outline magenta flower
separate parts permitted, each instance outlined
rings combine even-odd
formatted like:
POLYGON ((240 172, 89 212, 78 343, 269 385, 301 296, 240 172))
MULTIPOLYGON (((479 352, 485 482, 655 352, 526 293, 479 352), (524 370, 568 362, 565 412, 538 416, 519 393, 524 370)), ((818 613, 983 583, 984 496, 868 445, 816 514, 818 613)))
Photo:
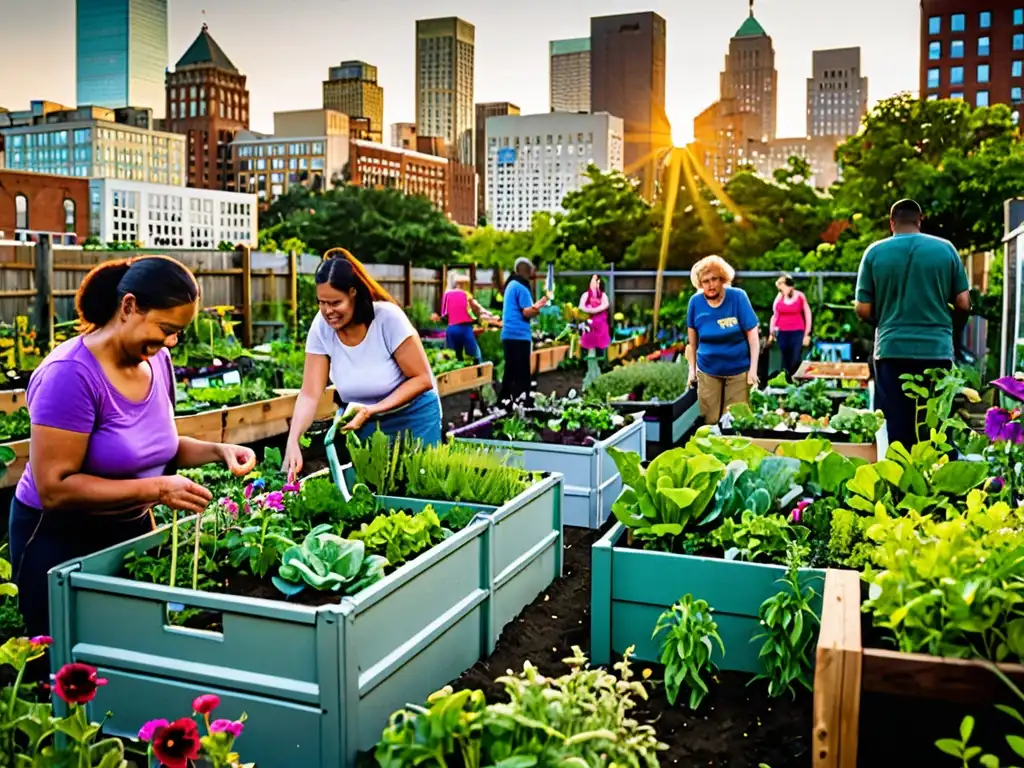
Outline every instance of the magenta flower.
POLYGON ((797 503, 791 513, 791 522, 796 523, 801 523, 803 510, 813 502, 809 499, 804 499, 797 503))
POLYGON ((279 491, 268 493, 263 502, 263 507, 279 511, 284 511, 284 506, 283 493, 279 491))
POLYGON ((41 635, 39 636, 35 636, 29 639, 30 644, 38 646, 49 646, 54 643, 54 639, 51 636, 41 635))
POLYGON ((220 505, 233 519, 237 519, 239 512, 239 507, 237 503, 229 498, 225 497, 220 500, 220 505))
POLYGON ((141 741, 148 742, 152 741, 155 731, 159 728, 167 727, 169 725, 169 721, 165 719, 158 719, 146 722, 140 729, 138 733, 138 739, 141 741))
POLYGON ((999 407, 994 407, 989 409, 986 415, 985 430, 986 436, 994 442, 1004 441, 1019 444, 1024 443, 1024 425, 1016 418, 1020 415, 1017 411, 1011 412, 999 407))
POLYGON ((244 724, 240 721, 234 721, 226 719, 216 719, 210 725, 210 729, 211 733, 223 732, 228 733, 234 738, 238 738, 241 734, 244 728, 244 724))
POLYGON ((193 709, 196 713, 204 715, 212 713, 220 704, 220 697, 214 694, 203 694, 194 699, 193 704, 193 709))
POLYGON ((254 483, 250 483, 245 486, 243 493, 246 499, 250 499, 252 497, 254 489, 254 483))

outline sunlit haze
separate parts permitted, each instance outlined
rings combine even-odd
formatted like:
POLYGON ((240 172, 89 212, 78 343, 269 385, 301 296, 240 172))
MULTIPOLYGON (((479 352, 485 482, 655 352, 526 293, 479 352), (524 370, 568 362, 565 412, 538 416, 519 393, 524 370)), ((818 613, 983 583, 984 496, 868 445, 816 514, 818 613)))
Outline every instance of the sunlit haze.
MULTIPOLYGON (((747 15, 748 0, 719 0, 715 3, 596 0, 578 5, 526 0, 516 3, 494 0, 303 0, 285 3, 263 0, 170 0, 170 64, 183 54, 206 20, 215 39, 249 80, 253 130, 271 131, 273 111, 321 107, 321 85, 329 67, 347 59, 361 59, 377 66, 385 95, 385 123, 414 120, 414 39, 416 18, 457 15, 476 25, 475 101, 513 101, 527 114, 548 111, 548 40, 589 35, 589 16, 655 10, 667 20, 667 110, 677 145, 692 138, 693 117, 718 98, 719 78, 729 40, 747 15)), ((919 7, 917 0, 756 0, 755 15, 773 39, 779 76, 778 136, 797 136, 805 134, 805 90, 813 49, 861 46, 871 103, 902 90, 917 91, 919 7)), ((3 0, 4 22, 0 27, 0 49, 6 54, 0 72, 0 107, 23 110, 31 99, 47 99, 69 104, 75 101, 74 0, 3 0)))

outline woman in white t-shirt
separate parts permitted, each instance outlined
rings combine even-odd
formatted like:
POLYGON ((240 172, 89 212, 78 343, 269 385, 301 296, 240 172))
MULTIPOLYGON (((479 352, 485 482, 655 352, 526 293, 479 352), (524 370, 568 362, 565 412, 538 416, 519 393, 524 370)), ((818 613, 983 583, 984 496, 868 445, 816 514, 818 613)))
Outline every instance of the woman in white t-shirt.
POLYGON ((319 310, 308 331, 302 390, 296 401, 284 461, 285 469, 297 472, 303 467, 299 439, 313 422, 319 401, 330 379, 345 404, 360 404, 360 408, 343 430, 354 431, 362 439, 379 429, 391 436, 408 431, 427 445, 441 442, 441 408, 435 380, 418 334, 400 306, 367 272, 361 263, 344 249, 336 248, 327 252, 315 275, 319 310))

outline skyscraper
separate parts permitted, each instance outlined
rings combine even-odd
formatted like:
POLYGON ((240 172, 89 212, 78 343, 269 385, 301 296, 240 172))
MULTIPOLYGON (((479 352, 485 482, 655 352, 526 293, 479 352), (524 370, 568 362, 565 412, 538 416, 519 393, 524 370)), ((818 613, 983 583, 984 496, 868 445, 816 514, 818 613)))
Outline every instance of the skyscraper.
POLYGON ((164 77, 168 62, 168 0, 76 0, 76 80, 78 104, 115 108, 130 106, 151 108, 158 119, 164 116, 164 77))
POLYGON ((605 112, 623 119, 625 138, 624 164, 626 173, 641 179, 641 194, 647 199, 653 199, 658 167, 666 149, 671 146, 671 130, 665 111, 666 21, 654 11, 591 18, 591 109, 593 113, 605 112))
POLYGON ((475 165, 479 180, 477 191, 477 210, 480 215, 484 215, 486 210, 485 205, 487 162, 487 152, 485 139, 486 133, 486 125, 488 118, 501 116, 520 115, 521 110, 518 106, 507 102, 489 102, 475 104, 475 165))
POLYGON ((188 186, 206 189, 225 190, 234 188, 234 171, 231 160, 231 144, 238 132, 249 128, 249 93, 246 87, 246 76, 241 74, 209 33, 207 25, 203 24, 200 34, 177 63, 174 70, 166 73, 166 128, 171 132, 188 136, 188 186))
POLYGON ((1019 0, 987 0, 983 4, 973 0, 921 0, 921 49, 920 96, 924 99, 963 99, 978 107, 1001 103, 1010 105, 1016 116, 1024 99, 1024 3, 1019 0))
POLYGON ((466 165, 474 165, 474 71, 475 27, 466 21, 453 17, 419 20, 416 24, 416 123, 418 136, 444 138, 450 157, 466 165))
POLYGON ((591 92, 590 86, 591 47, 589 38, 570 39, 551 41, 549 45, 550 81, 550 112, 586 113, 590 111, 591 92))
POLYGON ((827 136, 848 137, 858 132, 861 120, 867 111, 868 93, 868 79, 861 76, 861 48, 850 48, 813 51, 812 76, 807 79, 807 133, 809 137, 827 136))
POLYGON ((771 39, 753 15, 753 0, 750 0, 750 13, 731 40, 725 62, 725 68, 720 77, 721 100, 733 101, 739 111, 755 114, 759 116, 757 128, 759 134, 749 138, 761 141, 772 141, 776 135, 777 113, 778 74, 775 68, 775 55, 771 39))
POLYGON ((330 67, 328 80, 323 82, 323 107, 345 113, 353 120, 365 119, 369 121, 369 141, 382 142, 383 126, 383 88, 377 83, 377 67, 361 61, 344 61, 337 67, 330 67))

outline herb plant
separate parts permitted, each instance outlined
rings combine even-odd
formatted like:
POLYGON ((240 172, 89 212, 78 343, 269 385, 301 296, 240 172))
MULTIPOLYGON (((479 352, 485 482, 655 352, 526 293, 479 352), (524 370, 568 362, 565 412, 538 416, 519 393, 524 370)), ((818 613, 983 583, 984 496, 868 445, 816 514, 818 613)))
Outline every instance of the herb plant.
POLYGON ((685 361, 670 363, 644 361, 620 366, 596 378, 587 389, 587 395, 603 401, 627 399, 639 401, 648 401, 671 402, 686 393, 688 384, 688 367, 685 361))
POLYGON ((705 678, 714 674, 717 668, 712 659, 713 643, 717 643, 721 653, 725 655, 725 649, 719 634, 717 624, 711 616, 712 610, 706 601, 693 598, 692 594, 686 594, 669 610, 660 615, 652 637, 663 632, 661 662, 665 668, 665 690, 669 704, 675 704, 682 688, 688 691, 688 704, 691 709, 697 709, 709 691, 705 678))
MULTIPOLYGON (((981 747, 969 744, 973 733, 975 722, 974 717, 966 716, 961 722, 959 730, 959 738, 946 738, 936 741, 936 747, 944 753, 961 760, 963 768, 971 768, 976 763, 984 768, 1000 768, 1001 764, 998 757, 989 753, 984 753, 981 747)), ((1017 757, 1024 758, 1024 734, 1006 734, 1005 739, 1009 747, 1017 757)), ((1015 697, 1024 702, 1024 693, 996 665, 991 665, 990 669, 1011 690, 1015 697)), ((996 708, 1013 719, 1018 724, 1024 727, 1024 717, 1017 708, 997 703, 996 708)))

